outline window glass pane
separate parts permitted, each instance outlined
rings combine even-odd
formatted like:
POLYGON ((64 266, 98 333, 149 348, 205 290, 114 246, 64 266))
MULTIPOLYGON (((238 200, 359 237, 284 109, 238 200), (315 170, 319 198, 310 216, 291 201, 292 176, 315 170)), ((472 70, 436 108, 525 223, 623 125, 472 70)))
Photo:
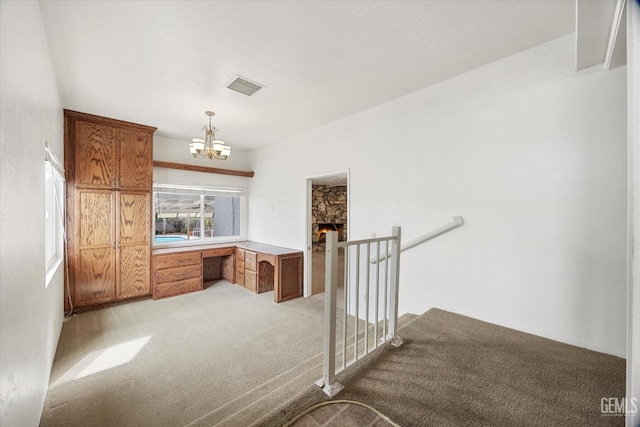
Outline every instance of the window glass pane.
POLYGON ((154 207, 155 219, 156 243, 161 243, 186 240, 196 240, 201 238, 201 196, 193 194, 164 193, 157 192, 154 198, 155 202, 154 207))
POLYGON ((232 238, 242 238, 244 232, 242 228, 244 201, 244 188, 185 185, 166 183, 154 183, 155 244, 164 244, 175 245, 192 240, 203 240, 207 239, 222 241, 232 238))
POLYGON ((240 196, 205 196, 205 237, 240 236, 240 196))
POLYGON ((55 258, 55 221, 56 217, 55 213, 54 196, 54 177, 50 165, 45 161, 45 265, 48 266, 55 258))

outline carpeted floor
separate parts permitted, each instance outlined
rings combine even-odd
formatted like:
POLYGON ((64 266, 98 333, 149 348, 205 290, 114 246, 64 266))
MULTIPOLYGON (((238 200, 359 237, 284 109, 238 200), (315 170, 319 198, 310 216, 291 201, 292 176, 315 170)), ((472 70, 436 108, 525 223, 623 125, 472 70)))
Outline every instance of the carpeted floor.
POLYGON ((299 298, 274 305, 272 292, 256 295, 239 286, 220 281, 211 284, 204 291, 156 301, 146 300, 81 313, 65 322, 57 351, 40 426, 101 426, 183 426, 202 418, 208 426, 223 421, 238 410, 244 408, 319 363, 322 347, 323 297, 299 298))
MULTIPOLYGON (((312 405, 330 400, 312 383, 321 376, 322 325, 323 295, 273 305, 271 293, 256 295, 222 280, 197 293, 156 301, 147 300, 79 314, 64 324, 40 426, 268 426, 281 426, 312 405)), ((476 426, 623 425, 623 417, 603 417, 599 410, 602 397, 624 397, 625 360, 563 344, 433 308, 420 317, 402 316, 400 335, 408 340, 401 348, 386 347, 337 377, 346 387, 336 398, 362 402, 402 426, 476 426)), ((351 411, 344 408, 344 416, 354 421, 351 411)))
MULTIPOLYGON (((338 379, 346 388, 335 398, 358 401, 371 406, 402 426, 574 426, 625 425, 622 416, 604 416, 601 412, 601 398, 606 397, 625 397, 625 359, 576 347, 433 308, 399 331, 407 341, 401 348, 387 346, 369 360, 359 362, 351 372, 338 374, 338 379)), ((312 405, 329 400, 316 386, 310 386, 302 393, 260 421, 261 426, 281 426, 312 405)))

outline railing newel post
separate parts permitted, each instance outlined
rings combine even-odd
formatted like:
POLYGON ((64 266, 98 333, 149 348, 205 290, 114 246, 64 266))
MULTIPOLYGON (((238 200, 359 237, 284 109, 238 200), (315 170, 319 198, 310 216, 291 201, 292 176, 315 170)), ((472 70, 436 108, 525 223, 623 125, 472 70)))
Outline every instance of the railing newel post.
POLYGON ((316 381, 316 385, 322 387, 324 392, 331 397, 335 396, 343 388, 339 383, 335 382, 336 332, 336 306, 337 284, 338 258, 338 236, 336 231, 328 231, 326 235, 325 289, 324 320, 323 366, 323 376, 321 380, 316 381))
POLYGON ((391 344, 397 347, 401 345, 404 341, 401 337, 397 336, 398 307, 399 291, 399 278, 400 260, 401 238, 401 227, 395 225, 392 229, 392 234, 395 238, 392 242, 392 246, 391 255, 393 259, 391 265, 391 289, 389 307, 391 311, 390 318, 390 325, 389 330, 391 338, 391 344))

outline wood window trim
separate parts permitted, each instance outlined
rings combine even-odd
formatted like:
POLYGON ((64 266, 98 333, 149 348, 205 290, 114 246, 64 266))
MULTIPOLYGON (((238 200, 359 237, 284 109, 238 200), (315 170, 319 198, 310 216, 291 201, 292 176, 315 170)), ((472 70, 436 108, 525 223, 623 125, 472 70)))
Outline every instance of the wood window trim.
POLYGON ((155 167, 191 171, 209 173, 229 175, 247 177, 251 178, 255 176, 253 171, 244 171, 202 166, 190 165, 186 164, 153 160, 153 166, 155 167))

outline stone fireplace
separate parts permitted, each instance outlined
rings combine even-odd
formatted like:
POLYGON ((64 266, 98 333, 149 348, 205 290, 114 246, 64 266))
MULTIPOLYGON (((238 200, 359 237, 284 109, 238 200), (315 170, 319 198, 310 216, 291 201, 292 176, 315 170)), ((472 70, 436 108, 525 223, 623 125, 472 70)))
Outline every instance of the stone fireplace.
POLYGON ((321 244, 326 242, 326 232, 331 231, 336 231, 338 234, 338 241, 344 240, 343 236, 344 224, 336 224, 318 223, 317 243, 321 244))
POLYGON ((338 241, 343 241, 347 239, 347 186, 312 185, 312 251, 325 251, 325 235, 327 231, 338 231, 338 241))

